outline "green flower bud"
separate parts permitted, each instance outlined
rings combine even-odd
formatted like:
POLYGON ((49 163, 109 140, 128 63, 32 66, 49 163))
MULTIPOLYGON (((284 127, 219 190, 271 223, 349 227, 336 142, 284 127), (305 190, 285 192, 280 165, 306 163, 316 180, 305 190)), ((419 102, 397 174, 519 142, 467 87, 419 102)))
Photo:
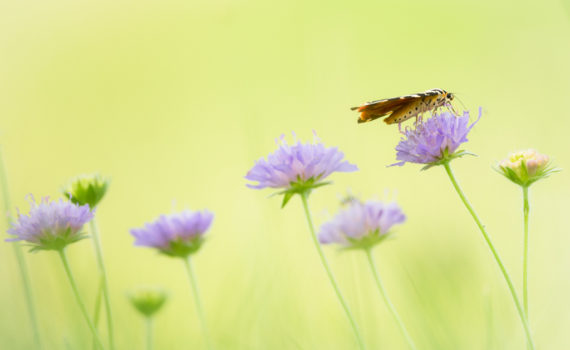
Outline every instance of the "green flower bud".
POLYGON ((521 186, 526 187, 539 180, 547 177, 551 174, 560 170, 552 167, 548 156, 540 153, 533 149, 529 149, 512 153, 505 159, 498 163, 498 172, 506 177, 513 182, 521 186))
POLYGON ((107 190, 109 183, 109 179, 101 177, 99 174, 92 174, 88 175, 81 175, 71 180, 63 190, 64 195, 70 199, 70 201, 76 204, 83 205, 88 204, 90 208, 94 209, 104 196, 107 190))
POLYGON ((145 288, 140 288, 128 296, 130 300, 133 305, 140 313, 146 317, 152 317, 155 313, 159 311, 166 301, 167 299, 167 293, 161 289, 155 288, 143 287, 145 288))

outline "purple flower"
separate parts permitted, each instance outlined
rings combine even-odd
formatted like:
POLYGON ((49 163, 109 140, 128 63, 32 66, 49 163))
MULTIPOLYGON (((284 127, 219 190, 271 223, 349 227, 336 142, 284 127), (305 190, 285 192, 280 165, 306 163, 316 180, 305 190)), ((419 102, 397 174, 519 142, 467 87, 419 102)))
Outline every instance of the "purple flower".
POLYGON ((130 233, 135 237, 135 245, 157 248, 163 253, 167 255, 179 257, 185 257, 197 251, 201 246, 204 240, 203 236, 209 228, 213 220, 213 214, 207 210, 193 212, 187 210, 180 213, 168 215, 162 215, 153 222, 145 224, 144 228, 139 228, 131 229, 130 233))
POLYGON ((383 240, 387 235, 393 225, 403 223, 406 218, 401 209, 396 203, 386 203, 379 201, 368 201, 364 203, 353 199, 347 208, 341 210, 331 221, 324 223, 321 227, 319 235, 319 241, 323 244, 337 243, 348 247, 363 248, 367 249, 383 240))
POLYGON ((404 135, 396 147, 398 163, 391 164, 401 166, 407 163, 413 163, 437 165, 443 161, 447 161, 465 154, 461 152, 455 153, 459 146, 463 143, 467 141, 467 135, 471 129, 481 117, 481 111, 480 109, 478 119, 469 126, 469 112, 465 111, 463 115, 458 117, 449 112, 445 112, 435 115, 419 125, 414 129, 406 129, 404 135))
POLYGON ((302 144, 299 140, 295 145, 288 145, 284 139, 284 134, 277 142, 279 148, 265 159, 258 160, 245 176, 247 180, 259 182, 255 184, 247 184, 247 186, 254 189, 271 188, 283 188, 284 198, 283 207, 294 193, 305 193, 317 187, 327 184, 324 179, 334 172, 350 172, 358 170, 356 166, 344 160, 344 154, 335 147, 327 147, 319 141, 315 134, 315 142, 302 144))
POLYGON ((76 242, 87 237, 81 231, 82 227, 93 218, 93 214, 88 205, 84 205, 80 206, 61 199, 50 202, 48 197, 45 197, 37 204, 31 196, 30 205, 32 206, 28 215, 24 215, 18 212, 17 222, 13 223, 11 228, 6 232, 17 237, 6 240, 9 241, 27 241, 33 246, 32 251, 39 250, 60 250, 69 244, 76 242))

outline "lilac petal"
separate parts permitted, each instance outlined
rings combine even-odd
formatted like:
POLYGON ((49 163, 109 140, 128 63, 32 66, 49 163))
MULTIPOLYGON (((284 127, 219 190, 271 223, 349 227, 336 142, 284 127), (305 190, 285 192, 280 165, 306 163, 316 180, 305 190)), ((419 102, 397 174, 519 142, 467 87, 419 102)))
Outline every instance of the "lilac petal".
POLYGON ((481 109, 480 107, 478 119, 469 126, 469 112, 465 111, 462 116, 457 117, 449 112, 445 112, 435 115, 417 126, 415 129, 406 129, 404 135, 396 147, 396 157, 400 162, 389 165, 392 166, 401 166, 407 163, 412 163, 427 164, 436 162, 443 159, 445 150, 450 154, 454 153, 461 144, 468 141, 467 136, 470 131, 473 127, 481 118, 481 109))
POLYGON ((279 148, 274 153, 267 155, 267 160, 263 159, 258 160, 255 164, 248 172, 245 177, 248 180, 257 182, 257 184, 247 184, 246 186, 254 189, 269 188, 289 188, 290 184, 299 180, 304 181, 311 179, 318 179, 320 182, 334 172, 350 172, 358 170, 356 166, 344 160, 344 154, 334 147, 330 148, 325 147, 317 138, 317 143, 306 143, 304 144, 299 141, 292 145, 288 145, 285 140, 283 135, 277 142, 279 148))
POLYGON ((337 243, 346 246, 351 246, 351 240, 360 240, 373 233, 378 231, 380 235, 387 234, 393 226, 404 222, 406 218, 401 209, 396 203, 386 203, 378 201, 369 201, 364 203, 357 201, 352 201, 348 207, 338 212, 336 216, 331 220, 322 225, 318 236, 319 240, 322 244, 337 243))
POLYGON ((173 241, 180 240, 188 240, 205 234, 211 225, 214 217, 213 213, 207 210, 193 212, 188 210, 180 213, 168 215, 162 215, 153 222, 145 224, 143 228, 134 228, 130 230, 131 235, 135 238, 135 245, 151 247, 159 249, 167 249, 173 241))

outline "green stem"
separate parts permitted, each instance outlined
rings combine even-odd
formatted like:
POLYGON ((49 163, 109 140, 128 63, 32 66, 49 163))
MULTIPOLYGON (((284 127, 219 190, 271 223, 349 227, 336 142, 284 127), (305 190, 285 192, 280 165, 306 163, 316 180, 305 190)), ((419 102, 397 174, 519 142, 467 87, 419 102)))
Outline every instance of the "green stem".
POLYGON ((198 286, 190 259, 190 257, 186 258, 188 259, 183 259, 192 290, 196 309, 198 315, 199 321, 201 325, 204 339, 207 349, 213 349, 209 336, 207 324, 204 315, 202 305, 200 298, 198 286))
MULTIPOLYGON (((103 282, 101 277, 99 284, 99 286, 95 302, 94 313, 93 322, 95 326, 96 329, 98 329, 98 324, 100 319, 101 309, 103 290, 103 282)), ((96 350, 97 348, 97 344, 94 338, 93 341, 93 349, 96 350)))
POLYGON ((109 340, 110 350, 115 350, 114 339, 114 332, 112 312, 109 293, 107 276, 102 250, 100 236, 95 217, 90 222, 90 226, 95 250, 97 263, 99 271, 101 278, 103 293, 103 298, 105 306, 106 315, 109 340))
POLYGON ((416 347, 407 330, 403 322, 399 316, 394 306, 388 296, 384 288, 378 272, 377 270, 375 261, 370 249, 365 249, 366 253, 370 267, 380 294, 384 300, 389 310, 396 321, 410 348, 415 350, 416 347))
MULTIPOLYGON (((32 291, 30 278, 27 264, 22 251, 22 248, 19 242, 13 242, 13 246, 14 252, 21 277, 24 291, 24 296, 27 304, 28 314, 31 325, 35 347, 37 349, 43 349, 43 344, 40 337, 39 326, 35 304, 32 291)), ((2 155, 2 150, 0 146, 0 183, 2 190, 4 206, 4 213, 10 225, 12 222, 12 216, 10 212, 12 208, 11 201, 8 189, 8 181, 2 155)))
POLYGON ((360 349, 365 349, 365 346, 356 323, 348 306, 339 288, 325 256, 319 243, 315 232, 308 203, 308 192, 302 192, 301 196, 305 214, 313 242, 320 257, 323 266, 329 278, 330 282, 345 313, 349 321, 357 339, 358 343, 360 349))
POLYGON ((498 265, 508 286, 509 289, 517 310, 526 335, 528 345, 531 350, 535 349, 530 328, 527 321, 526 315, 522 307, 511 279, 494 246, 484 226, 464 194, 456 180, 449 163, 443 163, 445 169, 456 191, 467 209, 473 218, 482 234, 498 265))
POLYGON ((66 254, 65 249, 62 249, 58 251, 65 271, 80 309, 97 344, 101 349, 105 349, 102 341, 89 315, 86 307, 80 295, 74 278, 69 265, 66 254))
POLYGON ((528 321, 529 317, 528 300, 528 240, 529 232, 528 227, 529 217, 529 213, 528 186, 523 186, 523 200, 524 230, 524 242, 523 265, 523 298, 524 310, 528 321))
POLYGON ((152 350, 153 348, 153 320, 151 316, 147 316, 145 321, 146 327, 146 349, 148 350, 152 350))

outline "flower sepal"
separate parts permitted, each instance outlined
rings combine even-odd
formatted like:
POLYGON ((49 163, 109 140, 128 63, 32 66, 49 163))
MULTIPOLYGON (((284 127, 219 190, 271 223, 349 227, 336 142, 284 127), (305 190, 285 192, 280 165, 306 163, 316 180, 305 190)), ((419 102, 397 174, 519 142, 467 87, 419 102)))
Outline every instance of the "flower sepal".
POLYGON ((303 195, 304 194, 308 196, 313 189, 328 185, 333 182, 319 182, 320 177, 312 178, 307 180, 303 180, 298 176, 298 180, 290 183, 290 187, 287 189, 273 194, 272 196, 277 195, 283 194, 283 199, 281 207, 283 209, 286 205, 295 194, 303 195))
POLYGON ((50 250, 61 251, 68 245, 90 237, 85 233, 74 233, 70 227, 68 229, 56 235, 54 234, 45 234, 38 238, 38 242, 35 242, 31 244, 25 244, 32 248, 28 252, 36 252, 44 250, 46 251, 50 250))
POLYGON ((381 234, 379 229, 377 229, 364 236, 360 238, 356 238, 346 237, 346 238, 350 244, 341 248, 343 250, 358 250, 362 249, 365 250, 369 250, 389 237, 391 237, 391 233, 389 232, 381 234))
POLYGON ((446 164, 453 160, 457 158, 460 158, 467 155, 478 157, 478 155, 464 150, 458 150, 450 154, 449 153, 448 148, 446 148, 442 153, 442 158, 439 160, 428 164, 420 169, 422 171, 428 170, 432 167, 446 164))
POLYGON ((190 239, 178 238, 170 241, 167 248, 161 248, 160 252, 166 255, 173 257, 186 258, 191 255, 197 252, 202 246, 205 240, 201 234, 197 236, 190 239))

